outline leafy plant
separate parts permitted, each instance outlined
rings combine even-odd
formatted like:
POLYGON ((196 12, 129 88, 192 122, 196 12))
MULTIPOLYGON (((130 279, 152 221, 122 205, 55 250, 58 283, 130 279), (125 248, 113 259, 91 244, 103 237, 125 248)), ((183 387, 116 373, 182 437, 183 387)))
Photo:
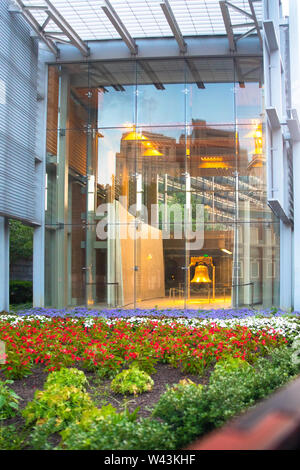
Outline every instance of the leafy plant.
POLYGON ((26 424, 42 424, 49 421, 51 418, 55 418, 55 423, 53 428, 53 432, 59 431, 72 421, 80 417, 84 410, 91 408, 92 404, 90 397, 88 394, 80 389, 73 386, 67 386, 63 387, 53 384, 43 391, 36 391, 34 398, 34 400, 28 403, 22 414, 26 420, 26 424))
POLYGON ((0 420, 6 419, 15 416, 15 415, 19 408, 19 403, 20 397, 11 389, 7 385, 14 383, 10 380, 0 381, 0 420))
POLYGON ((118 414, 114 408, 109 405, 100 410, 88 411, 83 414, 81 420, 73 423, 65 430, 61 432, 62 438, 61 448, 72 450, 160 450, 174 449, 175 442, 168 425, 148 418, 142 419, 136 422, 136 414, 120 413, 118 414))
POLYGON ((186 444, 190 441, 192 437, 196 436, 201 432, 202 412, 201 402, 203 401, 203 385, 198 385, 190 381, 182 381, 172 387, 168 386, 165 393, 161 395, 161 396, 153 411, 153 416, 164 420, 170 427, 176 438, 176 442, 177 446, 186 444))
POLYGON ((44 422, 40 422, 39 424, 35 424, 31 430, 28 440, 28 445, 30 449, 37 450, 52 450, 54 447, 53 443, 50 441, 49 437, 55 432, 56 428, 56 418, 51 418, 44 422))
POLYGON ((232 361, 227 368, 222 364, 216 367, 210 378, 209 385, 197 390, 197 386, 190 384, 180 384, 168 389, 160 398, 153 411, 153 416, 160 418, 170 426, 176 438, 177 447, 184 445, 196 437, 222 425, 229 419, 238 414, 285 383, 300 370, 291 361, 292 350, 286 347, 272 351, 269 359, 261 358, 255 364, 255 368, 250 366, 234 367, 232 361))
POLYGON ((123 371, 116 376, 111 383, 111 388, 114 392, 124 394, 128 394, 126 393, 137 395, 144 392, 150 391, 153 387, 154 383, 151 377, 144 371, 136 367, 132 367, 123 371))
POLYGON ((83 390, 86 386, 88 381, 83 371, 81 371, 75 368, 63 368, 58 371, 54 371, 48 375, 44 387, 46 389, 50 389, 48 388, 54 386, 61 387, 66 387, 73 386, 83 390))
POLYGON ((216 373, 221 373, 233 371, 237 369, 247 369, 251 368, 250 364, 246 361, 239 358, 229 357, 226 359, 224 359, 218 362, 217 363, 214 369, 215 374, 216 373))
POLYGON ((20 450, 24 447, 26 435, 27 433, 23 430, 21 431, 14 426, 16 425, 0 425, 0 450, 20 450))
POLYGON ((6 360, 5 364, 1 364, 0 367, 6 377, 10 379, 19 379, 27 376, 32 373, 32 364, 27 354, 24 350, 20 348, 21 349, 8 349, 6 353, 6 360))

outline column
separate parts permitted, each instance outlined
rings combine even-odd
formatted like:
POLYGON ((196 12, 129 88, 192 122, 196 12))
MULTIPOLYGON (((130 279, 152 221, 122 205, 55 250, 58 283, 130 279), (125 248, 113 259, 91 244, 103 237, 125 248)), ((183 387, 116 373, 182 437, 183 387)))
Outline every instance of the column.
POLYGON ((40 48, 39 53, 37 91, 40 98, 37 102, 37 120, 39 127, 36 137, 36 155, 40 158, 36 159, 35 172, 36 188, 38 192, 36 200, 36 212, 37 220, 41 225, 34 228, 33 239, 33 307, 43 307, 45 303, 45 214, 46 180, 46 151, 47 117, 47 106, 48 78, 48 68, 47 63, 49 60, 49 53, 40 48))
POLYGON ((62 308, 66 306, 68 301, 68 274, 71 275, 68 271, 68 232, 67 228, 68 216, 68 147, 69 131, 66 131, 68 120, 69 79, 67 75, 62 72, 59 79, 59 108, 58 125, 57 164, 57 176, 56 180, 57 188, 57 227, 55 239, 55 284, 54 289, 55 307, 62 308))
POLYGON ((244 295, 244 304, 249 306, 252 302, 252 288, 250 284, 251 282, 251 235, 250 212, 250 200, 243 201, 243 216, 244 222, 242 226, 243 232, 243 251, 241 255, 243 262, 243 279, 244 289, 243 287, 244 295))
MULTIPOLYGON (((276 108, 277 113, 280 123, 286 121, 287 108, 291 107, 287 97, 289 93, 285 89, 285 73, 288 75, 289 59, 286 54, 286 46, 280 25, 281 19, 280 4, 279 0, 265 0, 264 4, 265 8, 265 12, 264 19, 273 21, 278 43, 278 48, 270 51, 267 45, 267 39, 264 40, 264 62, 265 84, 265 101, 266 107, 276 108)), ((272 128, 269 122, 267 122, 266 129, 267 155, 268 195, 268 199, 277 199, 288 217, 289 215, 289 206, 287 174, 287 153, 284 144, 284 127, 272 128)), ((291 227, 281 222, 280 221, 280 306, 284 308, 291 308, 291 302, 292 266, 293 264, 291 247, 292 233, 291 227)), ((298 48, 294 46, 299 43, 299 34, 297 30, 299 23, 296 12, 291 9, 290 14, 290 24, 295 23, 296 27, 296 34, 290 37, 290 43, 291 65, 292 65, 294 55, 296 68, 294 77, 298 82, 299 70, 298 48)), ((266 287, 263 288, 263 297, 265 303, 269 296, 271 302, 269 281, 266 281, 266 287)), ((297 10, 298 1, 291 0, 291 8, 293 1, 297 10)), ((293 76, 293 67, 291 67, 291 76, 293 76)), ((296 168, 294 168, 294 174, 297 175, 296 168)), ((295 188, 297 188, 298 183, 297 181, 295 188)))
MULTIPOLYGON (((262 299, 263 307, 271 307, 273 304, 273 256, 272 252, 274 243, 273 242, 272 231, 271 227, 266 226, 264 229, 263 245, 262 254, 262 299)), ((283 287, 281 283, 281 291, 283 287)))
POLYGON ((85 266, 86 294, 86 306, 95 304, 96 294, 96 252, 95 248, 96 234, 95 213, 96 205, 96 184, 97 154, 96 150, 97 148, 95 134, 89 124, 87 134, 87 184, 86 189, 87 193, 86 198, 86 213, 87 217, 86 234, 86 248, 85 252, 86 256, 85 266))
MULTIPOLYGON (((294 226, 293 245, 294 249, 293 258, 293 271, 294 283, 293 283, 294 310, 300 311, 300 187, 299 183, 300 165, 300 142, 293 142, 294 197, 294 226)), ((298 116, 300 116, 300 91, 299 82, 300 72, 299 49, 298 45, 300 40, 300 33, 299 29, 300 25, 300 9, 299 0, 290 0, 290 41, 291 77, 292 107, 298 110, 298 116)))
POLYGON ((235 172, 235 211, 234 234, 233 254, 232 273, 232 307, 237 308, 240 303, 239 294, 240 274, 239 251, 239 222, 238 224, 239 218, 239 176, 238 172, 235 172))
POLYGON ((293 244, 291 228, 280 221, 280 307, 285 310, 291 309, 292 303, 292 268, 291 263, 286 261, 287 260, 289 261, 293 259, 292 254, 292 242, 293 244))

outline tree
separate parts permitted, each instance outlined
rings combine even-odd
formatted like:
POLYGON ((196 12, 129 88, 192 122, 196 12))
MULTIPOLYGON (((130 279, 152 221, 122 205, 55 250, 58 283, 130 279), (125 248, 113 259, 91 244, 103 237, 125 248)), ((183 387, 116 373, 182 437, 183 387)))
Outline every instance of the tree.
POLYGON ((20 222, 15 220, 10 220, 10 261, 11 265, 20 259, 26 259, 31 260, 33 256, 33 228, 25 225, 20 222))

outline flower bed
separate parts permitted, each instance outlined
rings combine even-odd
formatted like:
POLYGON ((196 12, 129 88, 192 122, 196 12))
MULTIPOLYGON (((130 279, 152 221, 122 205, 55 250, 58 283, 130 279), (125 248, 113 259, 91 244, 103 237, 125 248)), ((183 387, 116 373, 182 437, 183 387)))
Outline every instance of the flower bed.
POLYGON ((226 314, 220 310, 209 318, 207 312, 173 311, 173 316, 151 310, 144 316, 135 310, 123 318, 117 318, 118 311, 87 311, 84 316, 82 310, 49 311, 36 309, 16 314, 0 314, 0 340, 5 342, 7 355, 5 363, 0 365, 0 382, 3 391, 2 403, 9 409, 6 397, 12 396, 7 388, 22 391, 32 384, 31 378, 48 373, 46 384, 43 379, 34 398, 26 399, 26 406, 17 428, 13 428, 10 421, 0 421, 0 449, 10 446, 45 449, 56 447, 71 449, 175 449, 185 445, 193 439, 220 425, 295 376, 299 368, 297 360, 292 362, 294 351, 291 345, 300 337, 300 318, 296 315, 279 315, 273 311, 265 316, 254 311, 242 314, 226 314), (122 405, 113 408, 114 401, 122 402, 121 392, 135 395, 130 399, 132 406, 122 405), (71 375, 74 368, 87 374, 88 382, 83 376, 71 375), (164 385, 160 389, 156 377, 156 369, 158 377, 164 377, 164 385), (178 371, 177 382, 171 379, 171 370, 178 371), (140 416, 133 408, 142 405, 140 416), (95 401, 99 390, 103 391, 103 396, 95 401), (6 378, 15 380, 15 384, 5 383, 6 378), (21 443, 17 439, 24 431, 25 436, 21 443), (109 402, 108 408, 102 405, 105 400, 109 402), (143 412, 150 404, 152 411, 143 412))
POLYGON ((171 364, 175 367, 181 367, 184 371, 201 374, 205 369, 219 360, 229 357, 238 357, 251 363, 259 356, 267 354, 270 350, 288 342, 282 335, 272 331, 257 330, 253 331, 246 326, 234 325, 230 327, 219 326, 213 322, 202 324, 201 322, 196 326, 187 326, 179 322, 162 322, 153 320, 141 321, 114 320, 110 321, 100 319, 84 320, 65 318, 28 317, 18 319, 8 316, 0 319, 0 339, 6 343, 7 353, 6 363, 0 366, 0 370, 9 378, 17 378, 28 375, 32 367, 38 364, 45 364, 49 372, 64 366, 72 366, 77 365, 88 370, 98 369, 104 375, 113 371, 117 371, 133 362, 152 371, 154 364, 158 361, 171 364))
POLYGON ((90 317, 113 318, 149 317, 158 318, 192 318, 207 319, 211 321, 217 319, 242 319, 250 317, 266 318, 275 317, 300 317, 300 312, 288 313, 282 310, 274 308, 259 310, 247 308, 237 309, 208 309, 204 310, 198 309, 159 309, 155 308, 149 309, 124 309, 120 308, 110 309, 97 309, 77 307, 72 309, 66 308, 62 309, 46 308, 34 308, 16 311, 19 316, 36 316, 34 315, 53 317, 64 317, 85 318, 90 317))

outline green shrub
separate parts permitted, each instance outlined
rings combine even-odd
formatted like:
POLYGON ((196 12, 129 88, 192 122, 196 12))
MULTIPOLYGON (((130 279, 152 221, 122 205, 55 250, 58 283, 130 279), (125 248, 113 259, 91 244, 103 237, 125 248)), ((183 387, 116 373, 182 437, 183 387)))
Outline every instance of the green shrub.
POLYGON ((19 407, 18 403, 19 403, 20 398, 14 391, 10 389, 7 385, 13 383, 13 381, 7 380, 5 381, 0 381, 0 420, 6 419, 15 416, 16 413, 19 407))
POLYGON ((189 381, 182 381, 172 387, 168 386, 166 391, 160 398, 154 409, 153 414, 154 417, 158 417, 166 422, 170 427, 175 436, 177 446, 186 444, 190 442, 191 438, 201 433, 202 411, 201 403, 203 400, 203 385, 197 385, 189 381))
POLYGON ((6 426, 0 425, 0 450, 20 450, 24 447, 25 436, 24 432, 19 433, 21 432, 13 425, 8 425, 6 426))
POLYGON ((79 370, 75 368, 63 368, 57 371, 54 371, 48 375, 44 387, 46 389, 48 389, 54 385, 61 387, 66 387, 73 386, 80 389, 84 390, 88 382, 84 372, 79 370))
POLYGON ((10 281, 10 304, 22 304, 31 303, 33 294, 32 293, 32 281, 19 281, 15 280, 17 281, 10 281))
POLYGON ((114 408, 109 405, 99 410, 89 411, 83 414, 81 420, 73 423, 65 430, 61 432, 62 438, 61 448, 69 450, 163 450, 174 449, 175 442, 168 425, 148 418, 135 421, 136 416, 125 413, 118 414, 114 408))
POLYGON ((84 410, 89 409, 92 405, 92 403, 89 395, 80 389, 73 386, 67 386, 63 387, 53 384, 43 391, 36 391, 35 393, 34 400, 28 403, 22 414, 26 420, 26 424, 33 424, 34 423, 41 424, 46 422, 55 417, 55 424, 53 432, 61 430, 72 421, 79 418, 84 410))
POLYGON ((28 403, 22 414, 26 421, 26 424, 33 426, 29 439, 30 446, 34 449, 50 449, 54 446, 48 440, 49 436, 64 429, 75 420, 79 420, 85 411, 92 411, 96 409, 89 395, 84 390, 87 380, 83 372, 76 369, 70 369, 64 368, 60 370, 52 372, 49 374, 45 383, 45 389, 42 391, 35 391, 34 400, 28 403))
POLYGON ((239 358, 229 357, 226 359, 224 359, 217 362, 215 366, 214 371, 217 374, 219 370, 221 373, 226 372, 227 372, 238 369, 247 369, 251 368, 250 364, 246 361, 239 358))
POLYGON ((136 395, 145 392, 150 391, 152 388, 154 383, 151 377, 144 371, 136 367, 130 367, 132 368, 123 371, 116 376, 111 383, 111 388, 114 392, 123 394, 127 394, 127 393, 136 395))
POLYGON ((202 434, 222 425, 229 419, 237 415, 260 399, 268 395, 274 390, 281 386, 297 373, 297 367, 291 363, 292 350, 287 347, 272 351, 269 359, 261 358, 255 363, 255 367, 249 366, 236 367, 232 363, 228 366, 219 364, 211 375, 209 385, 197 390, 197 386, 189 384, 172 387, 168 387, 166 392, 161 396, 153 411, 153 415, 162 419, 170 426, 176 438, 176 446, 179 447, 186 444, 202 434))
POLYGON ((48 438, 55 432, 56 428, 56 418, 51 418, 46 421, 35 425, 31 428, 28 443, 29 448, 33 450, 51 450, 54 448, 54 444, 48 438))

